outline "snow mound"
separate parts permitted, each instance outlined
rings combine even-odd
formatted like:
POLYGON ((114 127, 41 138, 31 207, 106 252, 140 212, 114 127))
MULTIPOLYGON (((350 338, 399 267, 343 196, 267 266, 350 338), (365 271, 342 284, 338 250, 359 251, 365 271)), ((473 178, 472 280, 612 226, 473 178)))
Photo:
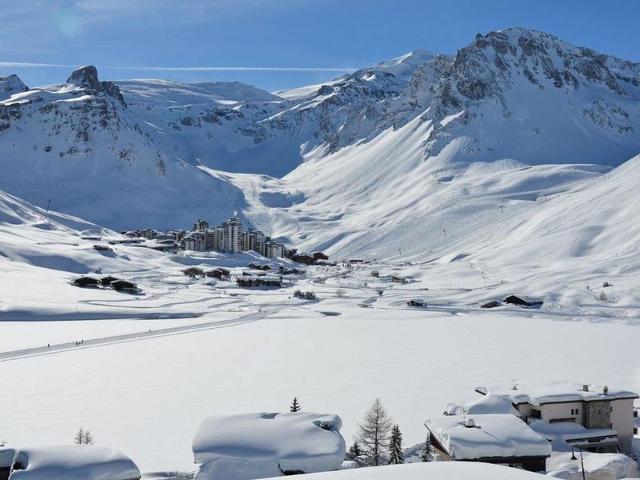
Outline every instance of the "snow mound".
POLYGON ((203 421, 195 435, 193 447, 195 461, 199 466, 195 478, 199 480, 247 480, 296 473, 312 473, 339 469, 344 458, 345 442, 339 431, 342 425, 340 417, 333 415, 306 413, 256 413, 226 416, 210 416, 203 421))
POLYGON ((353 469, 299 476, 295 478, 302 480, 421 480, 427 479, 432 480, 541 480, 545 476, 512 468, 477 462, 429 462, 366 468, 353 469))
POLYGON ((16 449, 13 459, 14 468, 9 476, 9 480, 137 480, 141 478, 140 472, 132 460, 122 453, 109 447, 95 446, 56 446, 21 449, 16 449), (21 465, 24 469, 15 469, 16 463, 21 465))
POLYGON ((509 399, 498 395, 488 394, 467 405, 466 410, 467 413, 476 415, 481 414, 511 414, 519 417, 520 415, 509 399))
MULTIPOLYGON (((629 478, 636 478, 640 477, 637 463, 632 459, 622 454, 603 454, 583 452, 584 466, 585 476, 587 480, 615 480, 629 478)), ((551 457, 548 462, 548 475, 552 477, 568 480, 582 480, 582 469, 580 459, 571 460, 571 453, 563 453, 551 457)))

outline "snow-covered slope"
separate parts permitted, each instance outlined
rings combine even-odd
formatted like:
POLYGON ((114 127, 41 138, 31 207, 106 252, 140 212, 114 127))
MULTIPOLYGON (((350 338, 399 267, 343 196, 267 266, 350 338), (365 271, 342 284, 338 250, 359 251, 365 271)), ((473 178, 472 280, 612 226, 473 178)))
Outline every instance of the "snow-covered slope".
POLYGON ((241 83, 184 84, 158 80, 99 82, 95 69, 87 67, 73 74, 65 84, 29 90, 15 76, 0 80, 4 98, 0 103, 0 187, 40 206, 50 206, 113 228, 187 226, 200 215, 216 222, 237 208, 257 226, 308 247, 316 246, 347 254, 387 255, 426 236, 438 236, 453 223, 465 228, 505 203, 563 192, 603 170, 574 164, 618 165, 640 151, 640 65, 569 44, 549 34, 523 29, 511 29, 479 36, 451 57, 418 50, 328 82, 272 94, 241 83))

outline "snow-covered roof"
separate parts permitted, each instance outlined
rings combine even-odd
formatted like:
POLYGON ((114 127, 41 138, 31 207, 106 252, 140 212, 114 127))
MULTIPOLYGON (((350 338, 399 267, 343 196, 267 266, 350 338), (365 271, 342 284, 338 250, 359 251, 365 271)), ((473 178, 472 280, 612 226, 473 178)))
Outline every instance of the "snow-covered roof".
POLYGON ((535 420, 528 425, 541 436, 551 442, 554 451, 567 451, 571 449, 569 443, 576 445, 580 440, 595 439, 608 439, 617 443, 617 434, 616 430, 610 429, 589 429, 575 422, 556 422, 552 423, 535 420))
POLYGON ((519 417, 520 413, 514 408, 510 398, 503 396, 490 393, 485 395, 473 402, 466 405, 466 414, 511 414, 519 417))
POLYGON ((568 382, 555 382, 544 384, 520 386, 522 385, 482 387, 477 387, 476 391, 485 395, 489 393, 507 398, 514 404, 528 403, 532 405, 540 405, 548 403, 554 403, 580 401, 611 400, 620 399, 635 399, 640 397, 636 392, 619 389, 608 388, 605 395, 605 386, 588 385, 586 390, 583 384, 568 382))
POLYGON ((338 469, 344 459, 345 442, 339 431, 342 425, 341 419, 337 415, 306 413, 260 413, 224 416, 222 415, 210 416, 202 422, 194 438, 193 447, 195 462, 200 465, 195 479, 201 480, 210 479, 240 480, 279 476, 286 472, 301 472, 310 473, 338 469))
POLYGON ((551 455, 551 445, 519 418, 511 414, 483 414, 485 415, 445 416, 426 420, 425 425, 438 442, 454 460, 475 460, 483 458, 544 457, 551 455))
POLYGON ((24 470, 16 470, 11 473, 10 480, 138 480, 141 476, 139 470, 132 460, 118 450, 102 446, 77 446, 55 446, 32 448, 16 449, 12 464, 18 462, 24 466, 24 470))

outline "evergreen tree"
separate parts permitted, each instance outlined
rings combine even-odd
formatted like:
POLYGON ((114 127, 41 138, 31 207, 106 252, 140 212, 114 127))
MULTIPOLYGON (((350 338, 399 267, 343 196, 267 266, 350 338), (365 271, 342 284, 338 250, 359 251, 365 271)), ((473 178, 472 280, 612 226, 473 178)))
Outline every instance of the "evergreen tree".
POLYGON ((76 434, 74 438, 74 443, 78 445, 90 445, 94 443, 94 439, 89 430, 85 430, 81 427, 76 434))
POLYGON ((360 457, 362 456, 362 452, 359 445, 357 441, 355 441, 351 447, 350 447, 345 456, 346 460, 351 460, 360 463, 360 457))
POLYGON ((292 402, 289 408, 289 411, 293 413, 300 412, 301 410, 301 405, 298 400, 297 397, 294 397, 292 402))
POLYGON ((428 433, 420 456, 422 462, 429 462, 433 460, 433 448, 431 444, 431 437, 428 433))
POLYGON ((84 440, 84 431, 82 427, 80 427, 80 428, 76 434, 75 433, 74 442, 75 444, 79 445, 83 444, 84 440))
POLYGON ((402 435, 398 425, 397 424, 392 427, 390 440, 389 453, 389 464, 400 464, 404 463, 404 455, 402 445, 402 435))
POLYGON ((362 450, 363 456, 366 460, 366 465, 373 466, 384 465, 387 457, 389 444, 389 435, 392 427, 392 423, 380 400, 376 399, 374 403, 365 416, 363 423, 359 425, 359 431, 357 436, 357 440, 362 450))

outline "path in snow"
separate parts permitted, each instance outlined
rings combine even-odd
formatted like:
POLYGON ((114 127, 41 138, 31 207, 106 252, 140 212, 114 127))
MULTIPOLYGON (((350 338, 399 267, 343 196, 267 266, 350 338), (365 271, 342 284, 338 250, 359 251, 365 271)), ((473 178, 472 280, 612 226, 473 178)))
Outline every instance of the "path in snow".
POLYGON ((202 330, 208 330, 239 325, 256 321, 265 318, 268 312, 257 312, 245 315, 235 319, 211 321, 202 323, 152 330, 127 334, 108 336, 91 339, 60 343, 46 346, 21 349, 12 351, 0 352, 0 362, 5 362, 21 358, 48 355, 75 350, 126 342, 137 341, 146 339, 180 334, 202 330))

